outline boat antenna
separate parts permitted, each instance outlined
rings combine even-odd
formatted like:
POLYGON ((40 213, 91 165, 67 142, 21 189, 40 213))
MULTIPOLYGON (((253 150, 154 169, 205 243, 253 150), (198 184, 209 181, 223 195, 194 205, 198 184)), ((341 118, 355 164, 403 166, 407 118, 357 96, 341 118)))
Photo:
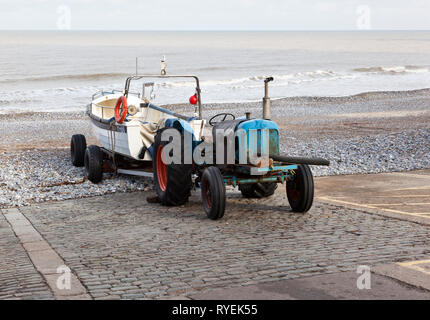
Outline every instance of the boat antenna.
MULTIPOLYGON (((136 75, 138 75, 138 63, 139 57, 136 57, 136 75)), ((140 58, 142 58, 141 56, 140 58)))
POLYGON ((161 74, 162 76, 166 75, 166 58, 164 54, 161 60, 161 74))

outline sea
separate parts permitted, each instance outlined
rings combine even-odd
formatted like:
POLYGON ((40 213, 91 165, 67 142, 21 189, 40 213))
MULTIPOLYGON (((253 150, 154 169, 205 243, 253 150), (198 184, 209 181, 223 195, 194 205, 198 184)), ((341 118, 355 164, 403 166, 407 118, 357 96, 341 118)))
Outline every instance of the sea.
MULTIPOLYGON (((260 101, 264 94, 264 79, 270 75, 275 79, 270 84, 269 94, 272 99, 301 96, 345 96, 374 91, 403 91, 430 87, 430 31, 370 31, 332 32, 312 31, 294 32, 274 31, 262 32, 194 31, 190 32, 96 31, 0 31, 0 113, 39 111, 50 112, 83 111, 94 93, 101 90, 124 89, 126 77, 138 74, 160 74, 160 61, 165 57, 167 75, 195 75, 199 77, 203 103, 241 102, 260 101)), ((190 96, 195 93, 195 83, 188 78, 154 79, 132 81, 131 91, 140 93, 145 82, 154 82, 153 90, 146 89, 146 95, 156 104, 187 103, 190 96)))

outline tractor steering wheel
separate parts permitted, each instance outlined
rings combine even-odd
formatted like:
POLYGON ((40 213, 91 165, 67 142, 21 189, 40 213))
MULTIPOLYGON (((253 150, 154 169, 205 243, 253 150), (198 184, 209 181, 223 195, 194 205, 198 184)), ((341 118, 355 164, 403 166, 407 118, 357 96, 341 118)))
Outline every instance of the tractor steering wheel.
POLYGON ((221 113, 214 116, 209 120, 209 124, 212 126, 220 122, 226 121, 228 117, 229 117, 233 118, 229 120, 235 120, 235 116, 233 114, 229 113, 221 113), (222 120, 218 121, 214 121, 215 117, 216 118, 219 117, 223 117, 222 120))

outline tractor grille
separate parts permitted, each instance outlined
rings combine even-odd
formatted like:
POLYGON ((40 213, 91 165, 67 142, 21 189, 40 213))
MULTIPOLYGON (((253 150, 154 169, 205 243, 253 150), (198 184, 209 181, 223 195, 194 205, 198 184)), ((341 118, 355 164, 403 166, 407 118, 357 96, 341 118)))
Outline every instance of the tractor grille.
POLYGON ((279 153, 279 134, 278 130, 274 129, 270 129, 269 132, 269 154, 278 155, 279 153))
MULTIPOLYGON (((278 155, 279 153, 279 134, 278 130, 274 129, 269 129, 269 154, 274 155, 278 155)), ((260 128, 257 132, 257 154, 261 156, 261 130, 260 128)), ((236 137, 236 159, 238 159, 239 155, 239 141, 236 137)), ((252 147, 249 144, 248 143, 248 149, 252 147)), ((248 142, 249 143, 249 139, 248 142)))
MULTIPOLYGON (((274 129, 270 129, 269 132, 269 154, 274 154, 278 155, 279 153, 279 135, 278 130, 274 129)), ((261 129, 257 131, 257 152, 260 156, 261 153, 261 129)))

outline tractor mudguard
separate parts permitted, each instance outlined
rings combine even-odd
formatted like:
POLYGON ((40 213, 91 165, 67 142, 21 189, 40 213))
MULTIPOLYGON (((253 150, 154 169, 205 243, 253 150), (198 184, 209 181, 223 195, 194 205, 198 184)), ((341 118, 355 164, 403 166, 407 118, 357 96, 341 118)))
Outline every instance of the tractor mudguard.
POLYGON ((193 139, 195 139, 192 128, 188 122, 184 120, 176 118, 170 118, 165 120, 165 127, 167 128, 169 127, 178 129, 183 135, 185 131, 186 131, 192 134, 193 134, 193 139))

